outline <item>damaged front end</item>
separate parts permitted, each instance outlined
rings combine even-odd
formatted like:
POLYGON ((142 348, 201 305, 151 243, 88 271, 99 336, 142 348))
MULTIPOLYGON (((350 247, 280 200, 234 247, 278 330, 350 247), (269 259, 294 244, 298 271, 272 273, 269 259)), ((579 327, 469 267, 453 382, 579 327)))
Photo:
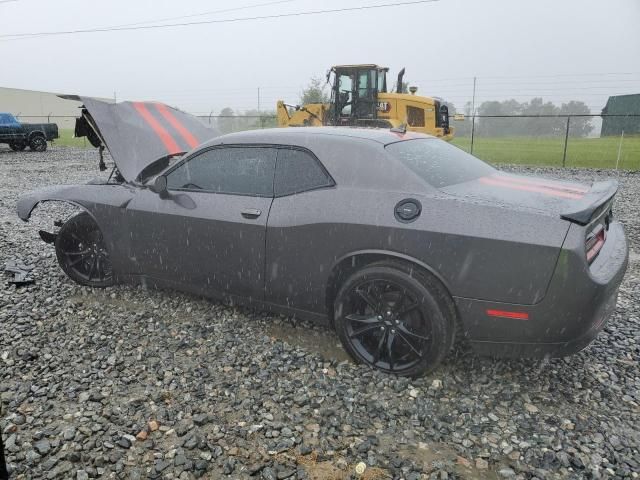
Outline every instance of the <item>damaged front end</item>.
MULTIPOLYGON (((18 217, 27 222, 32 211, 39 203, 47 201, 62 201, 81 208, 89 213, 102 228, 102 221, 108 221, 114 210, 124 209, 135 193, 136 188, 141 188, 144 180, 159 173, 169 165, 171 159, 218 135, 217 131, 203 124, 197 117, 157 102, 132 102, 110 103, 93 98, 61 94, 61 98, 83 102, 80 118, 75 121, 75 137, 86 137, 99 152, 99 170, 106 170, 103 151, 108 150, 115 165, 114 170, 107 181, 92 181, 84 185, 62 185, 43 188, 23 195, 17 203, 18 217)), ((52 234, 45 234, 43 240, 53 242, 52 234)))
POLYGON ((109 103, 94 98, 69 95, 63 95, 62 98, 79 101, 83 103, 81 116, 75 122, 75 137, 86 137, 92 145, 100 151, 99 169, 106 170, 103 154, 104 149, 108 150, 116 168, 121 181, 130 182, 140 181, 140 174, 160 160, 184 154, 204 142, 218 136, 218 132, 192 115, 158 102, 133 102, 109 103))
POLYGON ((39 230, 39 236, 44 242, 54 245, 59 264, 65 273, 76 282, 87 286, 102 287, 112 284, 118 271, 123 272, 129 261, 129 224, 127 207, 137 193, 147 188, 146 181, 168 167, 171 161, 205 141, 217 136, 217 132, 202 123, 198 118, 163 104, 154 102, 132 102, 110 103, 87 97, 61 96, 67 99, 83 102, 81 113, 75 124, 75 137, 86 137, 91 145, 99 150, 99 170, 106 171, 104 150, 108 151, 115 165, 108 179, 94 180, 82 185, 59 185, 38 189, 20 197, 17 204, 17 214, 24 221, 28 221, 36 207, 42 202, 64 202, 80 210, 65 220, 54 222, 55 231, 39 230))

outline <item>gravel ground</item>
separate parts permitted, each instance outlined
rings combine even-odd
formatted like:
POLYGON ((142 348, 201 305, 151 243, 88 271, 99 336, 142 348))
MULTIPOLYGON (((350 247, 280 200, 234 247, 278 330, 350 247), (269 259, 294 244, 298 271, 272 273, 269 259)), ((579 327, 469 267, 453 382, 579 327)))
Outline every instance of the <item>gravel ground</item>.
MULTIPOLYGON (((640 261, 640 174, 620 174, 621 189, 615 212, 624 221, 632 249, 631 262, 612 321, 588 349, 571 357, 545 361, 489 359, 475 356, 462 346, 435 373, 417 380, 395 378, 352 364, 330 331, 288 318, 227 306, 183 294, 124 286, 95 291, 72 284, 57 267, 53 249, 39 241, 37 231, 69 213, 62 205, 44 204, 27 225, 15 217, 15 201, 22 192, 44 185, 83 182, 97 175, 96 152, 61 148, 42 153, 14 153, 0 145, 0 264, 13 257, 34 265, 35 285, 18 289, 3 282, 0 287, 0 428, 14 478, 249 478, 356 478, 356 467, 367 466, 361 478, 445 479, 450 478, 637 478, 640 471, 640 261)), ((589 181, 607 176, 612 172, 587 170, 518 169, 553 177, 589 181)))

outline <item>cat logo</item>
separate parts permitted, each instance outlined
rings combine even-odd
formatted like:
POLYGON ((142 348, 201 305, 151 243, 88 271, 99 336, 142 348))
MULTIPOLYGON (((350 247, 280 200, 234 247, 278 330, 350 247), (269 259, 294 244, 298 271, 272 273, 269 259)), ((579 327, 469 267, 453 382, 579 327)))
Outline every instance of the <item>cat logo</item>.
POLYGON ((390 102, 384 101, 379 101, 381 102, 377 102, 377 110, 380 112, 388 112, 391 110, 391 106, 390 102))

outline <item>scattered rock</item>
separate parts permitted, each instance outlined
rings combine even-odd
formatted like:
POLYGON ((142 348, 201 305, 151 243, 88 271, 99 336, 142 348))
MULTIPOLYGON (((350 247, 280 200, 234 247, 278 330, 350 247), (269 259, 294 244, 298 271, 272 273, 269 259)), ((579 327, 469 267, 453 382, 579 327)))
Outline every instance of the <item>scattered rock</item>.
POLYGON ((320 425, 317 423, 309 423, 305 425, 306 430, 311 431, 309 432, 318 433, 320 430, 320 425))
POLYGON ((501 478, 505 478, 509 479, 517 477, 516 476, 516 474, 514 470, 510 468, 504 467, 506 468, 501 468, 498 472, 501 478))
POLYGON ((155 471, 159 473, 164 471, 165 470, 170 466, 171 466, 171 462, 160 459, 156 461, 155 466, 155 471))
MULTIPOLYGON (((0 259, 13 258, 32 265, 37 284, 19 289, 5 284, 0 290, 0 338, 11 338, 11 345, 0 349, 2 415, 0 426, 13 478, 203 478, 240 477, 311 478, 302 463, 335 469, 355 476, 355 465, 362 461, 373 475, 378 467, 392 478, 442 480, 477 473, 505 478, 633 478, 640 469, 637 414, 640 403, 637 386, 640 272, 640 174, 620 171, 614 214, 624 223, 630 248, 630 262, 612 319, 589 347, 575 356, 537 361, 502 360, 480 357, 459 346, 442 368, 423 378, 408 379, 382 374, 348 360, 332 331, 303 321, 169 291, 124 284, 97 290, 73 284, 58 268, 54 249, 38 240, 37 230, 53 231, 52 221, 66 218, 76 210, 54 201, 40 205, 28 224, 15 217, 17 197, 29 189, 54 183, 84 183, 95 175, 94 152, 53 146, 46 152, 12 152, 0 144, 0 259)), ((609 171, 543 168, 501 167, 508 172, 540 174, 588 183, 611 175, 609 171)))
POLYGON ((46 455, 51 450, 51 446, 50 443, 47 439, 43 439, 38 441, 33 445, 38 454, 42 455, 46 455))

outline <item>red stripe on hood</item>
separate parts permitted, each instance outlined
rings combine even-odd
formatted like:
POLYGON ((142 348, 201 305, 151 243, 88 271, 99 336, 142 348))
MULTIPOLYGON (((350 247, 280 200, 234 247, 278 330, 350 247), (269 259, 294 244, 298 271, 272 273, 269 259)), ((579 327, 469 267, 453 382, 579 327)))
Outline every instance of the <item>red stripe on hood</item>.
POLYGON ((168 131, 157 121, 149 111, 143 102, 133 102, 133 106, 142 117, 158 136, 166 147, 168 154, 174 154, 182 151, 168 131))
POLYGON ((557 182, 541 180, 533 178, 529 178, 515 177, 506 175, 497 174, 491 177, 500 180, 529 185, 535 185, 547 188, 579 193, 585 193, 589 191, 589 188, 580 187, 568 185, 557 182))
POLYGON ((156 103, 155 106, 159 113, 177 130, 180 135, 186 142, 190 148, 194 148, 200 143, 180 122, 169 110, 166 105, 160 103, 156 103))
POLYGON ((580 199, 584 196, 580 194, 556 190, 539 186, 512 183, 495 177, 482 177, 478 179, 481 183, 514 190, 533 192, 540 193, 549 196, 572 199, 580 199))

